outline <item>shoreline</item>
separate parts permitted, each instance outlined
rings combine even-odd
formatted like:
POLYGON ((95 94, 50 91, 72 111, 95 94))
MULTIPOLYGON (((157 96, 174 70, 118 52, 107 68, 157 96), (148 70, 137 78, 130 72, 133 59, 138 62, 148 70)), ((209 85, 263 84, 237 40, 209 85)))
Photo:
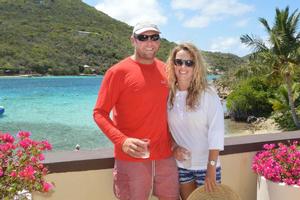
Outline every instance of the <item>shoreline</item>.
MULTIPOLYGON (((280 132, 281 130, 277 128, 273 128, 275 127, 270 124, 270 122, 267 126, 266 124, 262 125, 255 125, 248 123, 250 124, 243 122, 245 123, 241 123, 228 119, 228 115, 227 117, 226 114, 226 112, 224 112, 224 118, 228 120, 228 127, 232 127, 234 130, 232 133, 230 130, 230 135, 239 134, 256 134, 270 132, 280 132)), ((80 77, 101 77, 101 75, 97 75, 97 76, 93 75, 91 76, 81 75, 77 75, 57 76, 50 75, 40 76, 33 76, 15 75, 12 75, 8 76, 0 76, 0 79, 13 78, 41 78, 45 77, 52 78, 56 78, 63 77, 61 78, 75 77, 79 78, 80 77)), ((223 101, 225 100, 226 102, 226 97, 224 97, 220 96, 223 101)), ((215 86, 215 81, 213 81, 214 87, 217 88, 216 84, 215 86)))
POLYGON ((10 76, 4 75, 5 76, 0 75, 0 78, 30 78, 45 77, 86 77, 84 76, 89 77, 93 77, 104 76, 102 75, 87 75, 89 74, 83 75, 84 74, 80 75, 8 75, 10 76))

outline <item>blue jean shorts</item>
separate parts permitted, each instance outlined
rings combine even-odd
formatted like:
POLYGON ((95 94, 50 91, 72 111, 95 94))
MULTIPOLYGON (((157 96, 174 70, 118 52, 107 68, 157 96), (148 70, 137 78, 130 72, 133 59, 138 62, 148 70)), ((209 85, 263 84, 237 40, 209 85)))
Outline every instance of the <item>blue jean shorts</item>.
MULTIPOLYGON (((191 170, 182 168, 178 168, 179 176, 179 180, 180 184, 188 183, 194 181, 195 181, 198 187, 202 185, 204 185, 205 182, 206 170, 191 170)), ((221 167, 217 167, 216 170, 216 181, 217 183, 221 183, 221 167)))

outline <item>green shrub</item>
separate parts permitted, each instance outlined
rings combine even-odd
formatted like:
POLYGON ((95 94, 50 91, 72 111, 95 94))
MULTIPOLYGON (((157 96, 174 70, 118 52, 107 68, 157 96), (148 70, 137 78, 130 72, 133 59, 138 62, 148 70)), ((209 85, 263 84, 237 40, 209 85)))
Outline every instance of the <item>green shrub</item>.
POLYGON ((257 77, 253 77, 240 82, 240 83, 228 97, 227 100, 227 108, 229 112, 231 118, 237 121, 246 121, 249 116, 262 117, 269 117, 272 111, 272 106, 268 100, 271 94, 268 90, 269 90, 268 86, 262 78, 257 77))
POLYGON ((294 122, 290 111, 287 111, 283 113, 277 112, 276 114, 275 112, 273 116, 272 116, 275 121, 279 126, 281 128, 288 131, 295 130, 296 130, 296 127, 294 122))

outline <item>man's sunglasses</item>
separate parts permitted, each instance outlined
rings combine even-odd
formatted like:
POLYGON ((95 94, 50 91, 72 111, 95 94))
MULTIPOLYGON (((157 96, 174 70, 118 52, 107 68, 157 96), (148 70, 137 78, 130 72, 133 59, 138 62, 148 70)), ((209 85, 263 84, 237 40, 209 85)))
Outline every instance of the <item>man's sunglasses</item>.
POLYGON ((159 34, 148 35, 138 34, 134 34, 134 36, 137 40, 142 41, 148 41, 150 37, 151 42, 152 41, 158 41, 160 38, 159 34))
POLYGON ((176 66, 182 66, 183 64, 188 67, 193 67, 195 63, 193 62, 195 61, 190 60, 176 59, 175 58, 174 63, 176 66))

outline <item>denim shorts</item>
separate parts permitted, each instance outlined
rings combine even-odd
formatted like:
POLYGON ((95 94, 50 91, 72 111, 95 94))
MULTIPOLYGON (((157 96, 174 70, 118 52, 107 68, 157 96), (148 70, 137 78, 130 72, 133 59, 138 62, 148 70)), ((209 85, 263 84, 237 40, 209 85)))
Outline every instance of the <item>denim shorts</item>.
MULTIPOLYGON (((179 176, 179 180, 180 184, 182 184, 190 182, 195 181, 198 187, 199 186, 204 185, 205 182, 206 170, 191 170, 182 168, 178 168, 179 176)), ((216 170, 216 181, 217 183, 221 183, 221 167, 217 167, 216 170)))

